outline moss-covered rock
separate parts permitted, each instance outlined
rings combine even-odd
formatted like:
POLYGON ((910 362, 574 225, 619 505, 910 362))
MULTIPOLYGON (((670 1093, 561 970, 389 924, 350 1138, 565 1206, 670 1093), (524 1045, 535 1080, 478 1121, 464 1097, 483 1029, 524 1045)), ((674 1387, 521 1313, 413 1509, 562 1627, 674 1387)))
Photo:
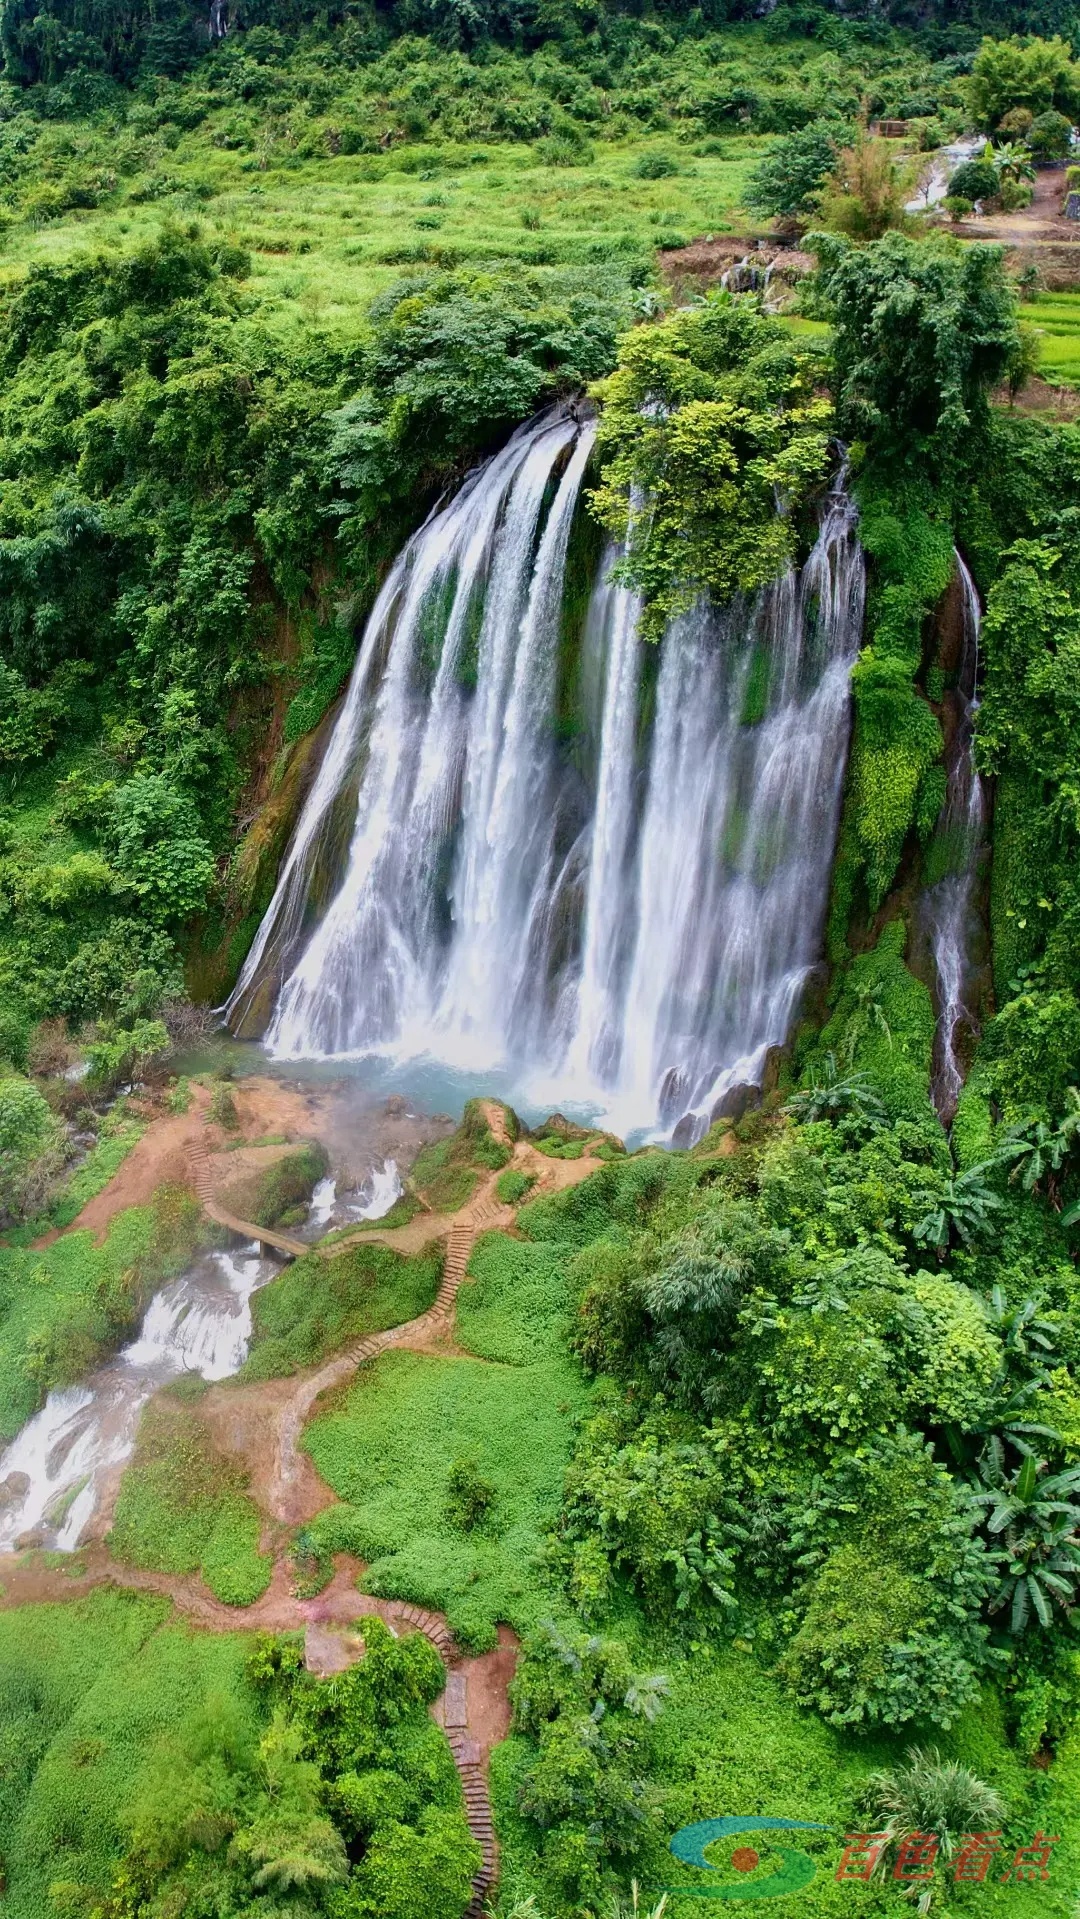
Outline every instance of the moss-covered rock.
POLYGON ((284 1223, 286 1214, 295 1222, 299 1208, 301 1218, 317 1182, 328 1174, 329 1161, 325 1150, 319 1142, 309 1141, 284 1152, 270 1164, 249 1173, 230 1184, 223 1195, 224 1202, 235 1215, 258 1226, 269 1227, 284 1223))

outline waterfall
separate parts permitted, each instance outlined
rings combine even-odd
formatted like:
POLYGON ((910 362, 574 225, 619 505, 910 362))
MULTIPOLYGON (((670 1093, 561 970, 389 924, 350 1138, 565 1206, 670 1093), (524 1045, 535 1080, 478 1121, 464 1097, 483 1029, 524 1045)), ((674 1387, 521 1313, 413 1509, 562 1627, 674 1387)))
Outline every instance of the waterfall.
POLYGON ((719 612, 701 605, 671 626, 657 654, 640 639, 638 599, 611 576, 617 553, 605 553, 585 611, 573 741, 565 740, 566 647, 577 645, 566 593, 567 557, 594 431, 558 410, 529 424, 414 536, 391 574, 365 631, 352 681, 259 936, 227 1012, 235 1030, 246 1030, 268 980, 277 994, 266 1042, 279 1057, 431 1056, 477 1072, 507 1066, 522 1089, 608 1113, 624 1132, 685 1120, 681 1137, 702 1132, 717 1098, 735 1081, 760 1078, 767 1048, 786 1039, 809 970, 818 962, 849 726, 849 673, 860 642, 865 578, 854 509, 840 478, 827 501, 811 557, 756 597, 719 612), (314 876, 333 820, 352 809, 351 835, 328 907, 319 903, 314 876))
POLYGON ((21 1541, 67 1551, 77 1546, 109 1480, 131 1455, 143 1405, 159 1387, 184 1372, 217 1381, 237 1372, 246 1355, 252 1327, 250 1297, 276 1270, 253 1245, 241 1253, 209 1253, 155 1295, 146 1310, 138 1337, 82 1384, 50 1392, 44 1405, 0 1455, 0 1553, 19 1549, 21 1541))
POLYGON ((535 525, 552 465, 574 435, 571 421, 546 415, 516 432, 501 453, 468 479, 448 505, 436 511, 405 546, 375 601, 342 708, 281 869, 274 894, 225 1011, 232 1030, 242 1034, 258 1017, 258 989, 264 978, 286 982, 274 1010, 271 1043, 282 1055, 337 1054, 363 1048, 394 1028, 399 971, 410 972, 409 913, 424 913, 423 874, 411 861, 437 856, 439 829, 450 816, 461 731, 462 679, 477 603, 485 603, 483 647, 493 628, 511 630, 521 599, 535 525), (309 918, 320 851, 336 801, 363 765, 346 880, 313 937, 309 918), (417 658, 441 621, 446 622, 434 689, 418 685, 417 658), (391 903, 387 881, 395 865, 402 896, 391 903), (373 995, 364 991, 368 965, 376 975, 373 995), (321 988, 331 978, 338 988, 332 999, 321 988), (494 577, 486 579, 495 547, 494 577))
POLYGON ((517 626, 499 614, 488 626, 488 649, 481 649, 478 728, 470 744, 465 790, 463 847, 450 897, 455 926, 450 973, 433 1022, 443 1050, 473 1066, 498 1063, 509 1052, 516 1029, 529 1012, 527 1003, 535 974, 543 972, 547 911, 553 891, 554 828, 552 722, 565 560, 571 524, 594 435, 592 425, 582 432, 558 489, 536 557, 524 615, 517 626))
POLYGON ((760 1083, 767 1048, 785 1040, 809 970, 817 962, 837 827, 849 723, 849 677, 862 632, 864 571, 854 508, 840 482, 829 500, 815 546, 799 578, 790 572, 764 591, 750 610, 738 604, 719 614, 701 605, 677 622, 665 638, 635 884, 636 937, 619 1022, 622 1049, 612 1110, 624 1122, 651 1109, 668 1122, 693 1115, 682 1136, 701 1135, 719 1095, 738 1081, 760 1083))
POLYGON ((628 864, 634 826, 635 735, 637 726, 642 643, 639 631, 640 600, 611 578, 618 550, 608 549, 591 602, 586 634, 587 658, 596 647, 605 663, 597 786, 588 873, 581 970, 576 992, 576 1023, 567 1059, 571 1080, 608 1084, 619 1059, 624 933, 630 921, 626 897, 631 878, 628 864))
POLYGON ((946 797, 938 819, 933 850, 945 870, 926 891, 922 906, 937 980, 937 1009, 932 1090, 937 1112, 947 1125, 954 1117, 964 1079, 959 1049, 965 1029, 974 1025, 966 999, 970 986, 970 947, 975 917, 975 894, 980 854, 987 820, 986 790, 974 764, 980 622, 980 607, 974 582, 959 552, 956 556, 962 603, 962 642, 958 682, 952 697, 955 724, 946 755, 946 797))

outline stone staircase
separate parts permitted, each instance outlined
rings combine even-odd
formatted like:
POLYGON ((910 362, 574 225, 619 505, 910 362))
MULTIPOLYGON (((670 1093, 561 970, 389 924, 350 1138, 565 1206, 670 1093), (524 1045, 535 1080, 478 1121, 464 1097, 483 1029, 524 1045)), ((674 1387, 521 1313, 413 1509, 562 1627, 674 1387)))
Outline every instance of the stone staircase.
POLYGON ((457 1291, 465 1277, 470 1253, 479 1234, 507 1221, 511 1209, 500 1206, 486 1189, 458 1215, 447 1237, 444 1268, 436 1298, 424 1314, 401 1325, 368 1335, 322 1366, 299 1387, 279 1417, 277 1466, 269 1497, 274 1517, 291 1524, 297 1516, 292 1510, 292 1493, 300 1474, 298 1442, 317 1398, 347 1381, 357 1368, 396 1346, 425 1346, 432 1340, 452 1335, 457 1291))
MULTIPOLYGON (((447 1237, 444 1269, 436 1297, 428 1311, 408 1323, 365 1337, 304 1381, 282 1412, 278 1424, 277 1464, 268 1502, 276 1519, 292 1521, 292 1495, 299 1473, 298 1442, 318 1397, 349 1379, 358 1367, 394 1346, 422 1345, 453 1330, 457 1292, 466 1274, 470 1254, 478 1235, 509 1223, 513 1211, 495 1200, 493 1178, 457 1216, 447 1237)), ((430 1640, 449 1669, 443 1704, 443 1725, 461 1780, 466 1818, 483 1857, 464 1919, 481 1919, 497 1878, 498 1851, 487 1781, 478 1744, 469 1734, 466 1674, 455 1668, 457 1649, 443 1617, 408 1603, 369 1602, 403 1629, 420 1631, 430 1640)), ((205 1213, 217 1223, 292 1258, 313 1251, 311 1246, 277 1231, 260 1227, 231 1215, 215 1200, 205 1136, 206 1116, 188 1156, 192 1185, 205 1213)), ((500 1124, 495 1136, 506 1137, 499 1113, 500 1124)))
POLYGON ((204 1113, 199 1134, 188 1150, 188 1163, 192 1186, 203 1210, 210 1219, 245 1239, 257 1241, 264 1249, 269 1248, 289 1259, 301 1257, 312 1249, 308 1245, 288 1234, 241 1219, 222 1207, 215 1198, 205 1137, 206 1117, 204 1113))
POLYGON ((469 1735, 467 1675, 453 1664, 458 1654, 444 1619, 439 1615, 408 1603, 395 1603, 392 1608, 381 1602, 378 1610, 396 1626, 422 1632, 435 1647, 449 1668, 442 1703, 442 1724, 461 1780, 465 1812, 471 1833, 481 1849, 481 1868, 474 1879, 471 1900, 462 1919, 482 1919, 487 1898, 497 1880, 498 1849, 486 1775, 482 1763, 480 1745, 469 1735))

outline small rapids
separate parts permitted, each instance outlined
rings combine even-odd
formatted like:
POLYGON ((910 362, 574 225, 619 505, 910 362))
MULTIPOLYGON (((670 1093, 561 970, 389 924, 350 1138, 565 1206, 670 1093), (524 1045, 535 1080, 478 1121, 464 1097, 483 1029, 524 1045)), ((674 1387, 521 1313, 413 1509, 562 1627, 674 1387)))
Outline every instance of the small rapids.
POLYGON ((65 1551, 75 1549, 111 1477, 131 1453, 142 1406, 157 1389, 186 1372, 214 1382, 235 1373, 245 1358, 251 1333, 251 1295, 279 1269, 252 1244, 237 1251, 210 1252, 154 1296, 147 1307, 137 1339, 82 1384, 54 1392, 0 1456, 0 1551, 14 1549, 22 1542, 65 1551))
MULTIPOLYGON (((187 1373, 213 1383, 236 1374, 246 1358, 252 1332, 251 1300, 254 1292, 274 1278, 281 1268, 252 1242, 229 1251, 210 1251, 150 1299, 137 1338, 82 1383, 50 1393, 44 1405, 0 1455, 0 1553, 31 1545, 69 1552, 78 1545, 99 1504, 133 1450, 140 1414, 148 1399, 163 1386, 187 1373)), ((361 1188, 338 1195, 334 1179, 323 1179, 314 1191, 304 1232, 316 1240, 332 1225, 383 1217, 403 1191, 397 1163, 390 1158, 370 1171, 361 1188)))
POLYGON ((375 1221, 384 1217, 391 1209, 404 1190, 396 1162, 391 1156, 380 1167, 374 1167, 360 1188, 339 1190, 339 1183, 332 1175, 320 1180, 313 1191, 308 1220, 301 1230, 301 1236, 316 1239, 328 1231, 365 1220, 375 1221))

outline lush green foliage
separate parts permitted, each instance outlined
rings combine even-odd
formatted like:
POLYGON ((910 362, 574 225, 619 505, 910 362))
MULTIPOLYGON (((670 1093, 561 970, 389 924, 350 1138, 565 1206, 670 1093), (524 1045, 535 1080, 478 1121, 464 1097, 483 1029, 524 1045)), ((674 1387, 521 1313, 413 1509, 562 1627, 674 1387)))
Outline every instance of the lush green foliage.
POLYGON ((103 1592, 75 1605, 25 1608, 0 1619, 0 1685, 5 1707, 4 1824, 8 1906, 17 1919, 43 1919, 56 1905, 150 1915, 164 1896, 177 1911, 316 1914, 330 1910, 367 1919, 435 1913, 439 1919, 460 1919, 480 1854, 466 1827, 453 1757, 425 1708, 443 1685, 443 1667, 432 1647, 416 1635, 396 1641, 378 1618, 366 1623, 363 1663, 325 1685, 302 1670, 302 1648, 296 1640, 196 1634, 164 1620, 160 1601, 103 1592), (435 1891, 429 1908, 414 1903, 421 1861, 435 1891))
POLYGON ((873 435, 875 456, 898 478, 907 467, 945 477, 985 420, 989 389, 1004 376, 1017 342, 1014 302, 1004 278, 1000 250, 990 247, 963 247, 944 238, 920 244, 898 234, 886 234, 878 247, 863 250, 837 235, 817 238, 819 298, 834 323, 833 359, 837 410, 842 429, 862 439, 873 435))
POLYGON ((11 1218, 31 1209, 43 1168, 51 1172, 53 1157, 59 1142, 59 1131, 50 1107, 35 1086, 27 1079, 13 1075, 0 1079, 0 1218, 11 1218))
MULTIPOLYGON (((44 1013, 87 1021, 95 1085, 106 1089, 153 1056, 186 949, 208 997, 234 963, 256 917, 285 825, 226 867, 231 829, 304 763, 297 741, 336 697, 355 630, 391 552, 439 491, 531 409, 600 380, 605 522, 620 531, 655 634, 701 592, 752 590, 794 557, 807 530, 800 511, 777 515, 775 486, 797 510, 824 471, 830 394, 850 454, 871 571, 865 648, 834 896, 835 972, 789 1071, 802 1084, 688 1154, 617 1156, 573 1190, 522 1207, 523 1238, 490 1235, 459 1294, 456 1340, 471 1355, 387 1354, 317 1419, 311 1452, 339 1500, 295 1542, 314 1571, 346 1547, 376 1590, 444 1607, 465 1646, 491 1646, 501 1618, 528 1632, 512 1742, 495 1762, 507 1900, 535 1892, 543 1914, 596 1908, 614 1875, 672 1873, 665 1840, 677 1825, 735 1805, 778 1806, 839 1828, 870 1816, 946 1834, 972 1817, 1064 1831, 1077 1790, 1077 430, 994 413, 988 395, 1024 356, 1000 259, 990 250, 891 235, 859 246, 827 234, 806 310, 833 321, 831 363, 753 305, 714 297, 657 324, 654 246, 725 230, 744 194, 756 212, 804 221, 818 195, 823 220, 859 241, 903 223, 907 192, 893 149, 843 132, 862 105, 913 120, 925 149, 961 128, 965 92, 999 147, 997 183, 1052 149, 1076 67, 1063 44, 976 48, 976 30, 935 17, 934 40, 814 7, 729 29, 725 6, 705 18, 405 6, 306 30, 301 12, 237 19, 225 45, 195 59, 185 16, 5 6, 0 201, 13 268, 0 315, 0 1154, 16 1184, 49 1159, 51 1108, 30 1084, 32 1026, 44 1013), (948 1142, 927 1098, 934 1026, 914 896, 932 869, 946 674, 928 642, 959 538, 986 599, 978 750, 996 780, 992 914, 997 1001, 948 1142), (929 1721, 943 1751, 900 1761, 929 1721), (86 251, 126 221, 124 251, 86 251)), ((202 1641, 113 1596, 74 1611, 0 1620, 0 1682, 13 1729, 0 1769, 12 1918, 322 1912, 328 1919, 458 1919, 476 1860, 442 1736, 425 1719, 439 1679, 431 1649, 370 1627, 366 1659, 348 1680, 317 1686, 290 1641, 260 1646, 246 1676, 235 1640, 202 1641)), ((11 1431, 50 1384, 68 1382, 131 1325, 147 1290, 192 1244, 185 1208, 125 1217, 99 1249, 77 1235, 0 1252, 1 1419, 11 1431)), ((211 1449, 194 1402, 156 1408, 130 1466, 113 1543, 139 1564, 199 1571, 234 1602, 261 1590, 258 1521, 239 1475, 211 1449)), ((413 1314, 433 1296, 438 1255, 408 1260, 362 1240, 329 1261, 311 1256, 256 1296, 249 1377, 290 1371, 413 1314)), ((452 1209, 492 1173, 516 1205, 525 1189, 478 1106, 412 1172, 415 1198, 452 1209)), ((823 1868, 808 1899, 839 1915, 849 1896, 823 1868)), ((540 1129, 552 1158, 579 1157, 580 1129, 540 1129)), ((1023 1919, 1058 1887, 1005 1888, 1023 1919)), ((886 1911, 893 1890, 857 1889, 867 1912, 886 1911)))
MULTIPOLYGON (((976 1288, 993 1240, 1007 1253, 1008 1182, 1000 1171, 980 1210, 950 1173, 941 1135, 925 1100, 932 1015, 903 994, 923 995, 886 942, 836 1012, 836 1032, 895 1115, 887 1128, 867 1104, 772 1134, 734 1159, 690 1161, 695 1184, 665 1181, 644 1221, 625 1206, 645 1160, 612 1164, 575 1192, 527 1209, 553 1236, 561 1213, 570 1244, 582 1244, 574 1223, 591 1197, 593 1229, 570 1268, 581 1291, 576 1342, 588 1364, 624 1382, 585 1425, 569 1476, 556 1554, 577 1607, 603 1619, 627 1576, 656 1620, 684 1615, 696 1631, 736 1630, 771 1654, 795 1696, 839 1724, 944 1723, 971 1700, 996 1658, 988 1635, 1011 1574, 999 1561, 997 1539, 1007 1522, 979 1517, 987 1504, 955 1462, 1024 1443, 1003 1407, 1021 1384, 1026 1419, 1060 1460, 1063 1440, 1037 1413, 1051 1391, 1050 1359, 1026 1360, 996 1328, 976 1288), (928 1272, 918 1261, 933 1208, 961 1225, 953 1254, 947 1231, 936 1242, 950 1269, 928 1272), (907 1031, 919 1032, 918 1053, 906 1054, 907 1031), (957 1452, 935 1453, 944 1432, 957 1452)), ((1063 1518, 1054 1537, 1028 1546, 1050 1577, 1075 1590, 1063 1518)))
POLYGON ((262 1226, 273 1226, 298 1209, 301 1218, 306 1217, 307 1205, 317 1182, 327 1174, 329 1162, 325 1149, 318 1142, 310 1141, 285 1152, 268 1166, 228 1185, 224 1201, 235 1216, 262 1226))
POLYGON ((740 592, 752 592, 777 575, 794 552, 793 524, 775 511, 776 494, 794 509, 825 472, 831 410, 813 391, 814 367, 791 347, 781 327, 725 293, 716 293, 698 310, 678 313, 654 328, 643 328, 622 342, 619 368, 597 390, 603 408, 598 440, 603 478, 592 503, 604 526, 627 543, 624 576, 643 593, 645 634, 654 640, 704 592, 722 604, 740 592))
MULTIPOLYGON (((410 1171, 409 1189, 420 1196, 428 1207, 437 1212, 453 1212, 466 1203, 482 1176, 506 1166, 511 1151, 494 1137, 481 1102, 471 1099, 466 1105, 461 1125, 448 1138, 427 1144, 417 1156, 410 1171)), ((510 1109, 504 1108, 511 1137, 516 1136, 517 1122, 510 1109)))
POLYGON ((571 1415, 587 1398, 579 1373, 566 1356, 567 1281, 555 1251, 492 1234, 481 1241, 470 1261, 471 1278, 459 1291, 457 1339, 481 1358, 450 1360, 410 1354, 388 1354, 363 1371, 345 1401, 316 1421, 305 1439, 319 1472, 345 1503, 320 1514, 306 1531, 314 1554, 350 1549, 370 1562, 364 1581, 374 1591, 445 1609, 459 1638, 474 1647, 490 1646, 500 1617, 522 1627, 536 1623, 553 1601, 534 1571, 535 1554, 557 1511, 560 1484, 571 1443, 571 1415), (483 1485, 482 1509, 469 1527, 461 1526, 462 1496, 483 1485))
POLYGON ((1074 61, 1069 43, 1058 35, 1048 40, 1018 36, 983 41, 977 53, 964 92, 979 125, 989 130, 999 126, 1007 116, 1025 108, 1030 116, 1039 116, 1053 107, 1073 115, 1080 107, 1080 66, 1074 61))
POLYGON ((231 1605, 247 1605, 260 1596, 269 1583, 273 1562, 258 1551, 261 1522, 257 1507, 246 1497, 244 1476, 237 1466, 215 1451, 199 1418, 178 1405, 165 1400, 150 1406, 141 1418, 134 1457, 122 1480, 110 1541, 112 1554, 134 1565, 174 1573, 200 1572, 216 1597, 231 1605))
POLYGON ((432 1304, 442 1271, 442 1258, 438 1248, 409 1259, 385 1246, 360 1241, 327 1258, 314 1252, 288 1266, 252 1299, 252 1342, 242 1375, 250 1379, 272 1378, 314 1363, 348 1343, 420 1315, 432 1304))
POLYGON ((793 132, 777 142, 751 175, 745 190, 746 203, 755 212, 787 220, 806 219, 816 207, 821 186, 836 164, 836 128, 822 122, 793 132))

